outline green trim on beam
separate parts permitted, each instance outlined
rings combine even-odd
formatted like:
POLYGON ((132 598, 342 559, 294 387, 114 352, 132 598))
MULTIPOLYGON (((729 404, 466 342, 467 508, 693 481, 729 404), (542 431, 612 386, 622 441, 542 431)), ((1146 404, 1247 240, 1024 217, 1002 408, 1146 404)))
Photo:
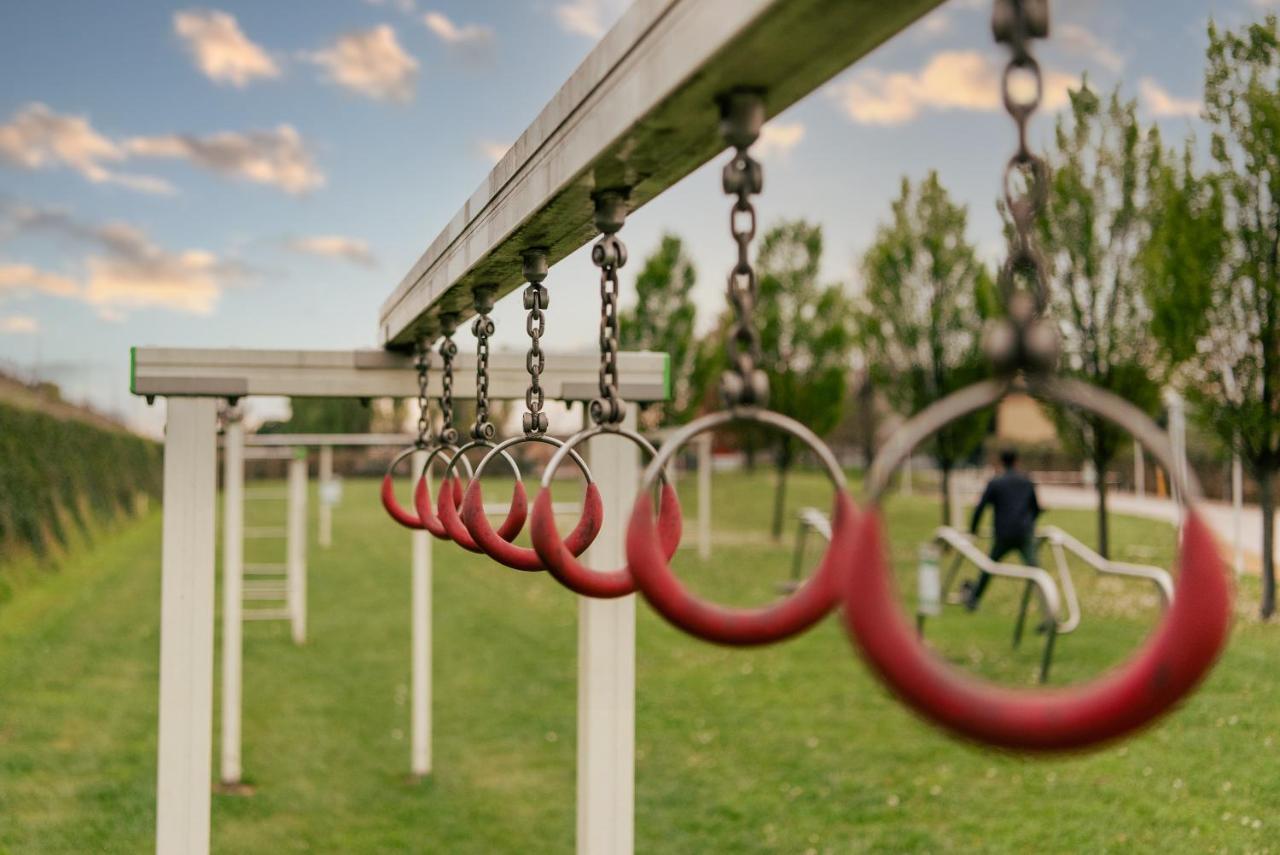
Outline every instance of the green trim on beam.
POLYGON ((131 394, 137 394, 136 388, 137 370, 137 347, 130 347, 130 367, 129 371, 130 377, 129 386, 131 394))

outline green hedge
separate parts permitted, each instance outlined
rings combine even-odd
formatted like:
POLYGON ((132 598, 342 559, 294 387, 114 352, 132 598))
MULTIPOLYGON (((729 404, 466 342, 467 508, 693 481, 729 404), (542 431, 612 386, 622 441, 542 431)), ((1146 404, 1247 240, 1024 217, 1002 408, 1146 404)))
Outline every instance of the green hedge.
POLYGON ((108 522, 135 512, 139 495, 159 498, 162 473, 162 454, 159 444, 121 431, 112 431, 74 420, 56 418, 43 413, 0 403, 0 557, 28 551, 43 557, 56 547, 65 546, 75 529, 87 535, 92 524, 108 522))

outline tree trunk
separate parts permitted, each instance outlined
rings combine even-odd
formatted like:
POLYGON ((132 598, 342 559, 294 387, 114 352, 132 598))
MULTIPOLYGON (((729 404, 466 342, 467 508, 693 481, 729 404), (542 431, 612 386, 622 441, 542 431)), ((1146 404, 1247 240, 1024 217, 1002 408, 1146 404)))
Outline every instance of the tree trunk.
POLYGON ((1262 582, 1260 614, 1263 620, 1269 619, 1274 613, 1276 603, 1275 550, 1275 518, 1274 467, 1267 465, 1257 471, 1263 527, 1262 558, 1262 582))
POLYGON ((868 378, 862 385, 858 393, 858 405, 860 410, 862 450, 864 461, 864 468, 869 469, 875 456, 876 426, 875 399, 875 388, 868 378))
POLYGON ((951 471, 952 467, 950 463, 940 463, 942 499, 942 511, 941 513, 942 525, 947 526, 953 525, 951 518, 951 471))
POLYGON ((1098 553, 1105 559, 1110 559, 1109 544, 1109 523, 1108 502, 1107 461, 1095 457, 1094 461, 1095 477, 1097 481, 1097 505, 1098 553))
POLYGON ((782 536, 785 519, 786 490, 788 473, 792 463, 792 446, 789 438, 784 438, 781 442, 778 452, 777 461, 777 479, 775 489, 774 509, 771 533, 774 541, 779 541, 782 536))

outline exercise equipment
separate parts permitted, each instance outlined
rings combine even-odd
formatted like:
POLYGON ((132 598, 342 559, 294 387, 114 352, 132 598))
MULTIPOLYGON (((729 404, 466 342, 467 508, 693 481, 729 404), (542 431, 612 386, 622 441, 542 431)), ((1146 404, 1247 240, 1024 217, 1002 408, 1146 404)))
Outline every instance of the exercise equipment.
MULTIPOLYGON (((437 538, 448 539, 448 535, 432 511, 429 478, 430 468, 439 457, 450 463, 457 450, 457 433, 452 423, 452 361, 456 348, 449 329, 442 342, 440 351, 444 364, 442 399, 443 421, 441 432, 435 436, 430 435, 428 380, 430 353, 427 340, 420 340, 415 347, 415 368, 418 384, 418 435, 414 443, 395 456, 389 464, 381 485, 380 498, 384 508, 395 521, 408 528, 427 530, 437 538), (424 450, 426 457, 414 488, 413 501, 416 514, 404 509, 395 497, 393 474, 399 463, 424 450)), ((450 495, 455 507, 460 505, 463 493, 460 478, 442 481, 442 491, 450 495)), ((464 465, 470 475, 470 462, 464 460, 464 465)))
MULTIPOLYGON (((504 440, 492 448, 478 464, 463 497, 461 520, 467 532, 480 551, 509 568, 529 572, 545 570, 539 555, 532 548, 516 546, 495 532, 486 515, 480 480, 490 461, 499 455, 508 455, 510 449, 522 444, 539 443, 563 448, 564 442, 546 435, 549 420, 543 409, 544 397, 539 378, 545 367, 545 356, 540 345, 540 338, 545 329, 545 311, 549 305, 549 295, 543 283, 548 273, 545 250, 531 249, 524 254, 523 273, 529 284, 524 293, 524 304, 528 313, 526 328, 530 338, 530 347, 525 360, 531 381, 525 395, 527 410, 523 415, 524 434, 504 440)), ((570 455, 586 481, 579 520, 563 546, 571 556, 581 555, 599 533, 603 520, 603 506, 599 491, 586 464, 578 454, 570 449, 570 455)), ((517 470, 517 482, 523 498, 523 485, 517 470)))
MULTIPOLYGON (((476 418, 471 429, 471 439, 460 446, 446 465, 443 480, 447 483, 466 453, 474 449, 495 450, 496 427, 489 418, 488 403, 489 369, 489 338, 496 328, 489 314, 493 308, 496 289, 491 285, 480 285, 473 289, 474 306, 477 314, 471 329, 477 340, 476 374, 476 418)), ((498 452, 508 464, 514 477, 513 491, 507 515, 495 534, 500 538, 508 542, 514 539, 523 527, 527 514, 527 496, 518 466, 506 450, 498 452)), ((466 550, 479 553, 483 552, 462 522, 450 491, 442 491, 437 502, 436 514, 448 538, 466 550)))
POLYGON ((828 447, 809 428, 786 416, 767 409, 768 377, 761 368, 760 337, 752 322, 758 293, 756 275, 748 253, 756 230, 756 212, 750 198, 763 190, 763 167, 748 152, 763 127, 765 112, 761 92, 739 89, 721 99, 721 135, 735 152, 723 172, 723 190, 735 199, 730 216, 730 230, 737 248, 737 260, 727 279, 727 296, 735 318, 726 343, 729 366, 722 380, 721 394, 728 409, 696 419, 673 434, 647 466, 630 520, 626 539, 628 565, 644 598, 670 623, 700 638, 728 645, 755 645, 777 641, 803 632, 832 610, 837 599, 838 583, 852 559, 852 535, 856 516, 843 471, 828 447), (649 492, 655 487, 671 457, 693 437, 728 423, 756 423, 790 433, 816 454, 835 490, 833 538, 814 575, 794 591, 771 605, 750 609, 730 608, 701 599, 692 594, 672 572, 656 522, 649 492))
POLYGON ((1034 224, 1048 194, 1046 163, 1027 148, 1027 123, 1040 101, 1040 69, 1030 50, 1031 40, 1048 35, 1047 3, 1030 0, 997 0, 993 22, 995 38, 1010 47, 1011 57, 1003 78, 1003 100, 1018 129, 1018 148, 1005 173, 1005 197, 1014 225, 1010 254, 1001 272, 1000 287, 1009 318, 989 329, 985 347, 998 376, 953 393, 918 413, 894 435, 872 464, 866 489, 871 507, 859 524, 854 546, 858 556, 845 580, 844 613, 846 628, 867 663, 884 684, 916 712, 958 735, 1000 747, 1028 751, 1055 751, 1084 748, 1113 740, 1144 726, 1171 709, 1197 685, 1216 661, 1229 632, 1232 596, 1229 578, 1211 532, 1194 508, 1200 494, 1195 476, 1177 463, 1167 436, 1140 410, 1111 393, 1056 374, 1057 338, 1046 318, 1048 284, 1044 261, 1035 243, 1034 224), (1129 662, 1099 680, 1065 689, 1021 692, 982 682, 956 671, 927 650, 897 610, 879 505, 894 470, 923 440, 954 420, 994 405, 1012 390, 1024 391, 1042 399, 1099 416, 1131 433, 1164 467, 1187 505, 1179 551, 1180 573, 1173 602, 1158 630, 1129 662), (1014 74, 1031 73, 1037 88, 1031 99, 1018 100, 1009 85, 1014 74), (1017 197, 1012 187, 1017 173, 1025 177, 1026 193, 1017 197), (1030 293, 1017 287, 1019 277, 1026 277, 1030 293))
MULTIPOLYGON (((620 191, 606 191, 595 195, 595 224, 601 235, 592 249, 592 262, 600 269, 601 313, 599 335, 600 354, 599 397, 592 401, 588 409, 593 425, 566 440, 545 466, 531 521, 531 540, 541 563, 559 583, 578 594, 598 598, 614 598, 634 593, 636 585, 629 566, 603 571, 593 570, 578 562, 572 535, 563 541, 556 527, 551 488, 555 475, 566 456, 576 456, 576 447, 597 437, 616 437, 628 441, 652 458, 657 454, 651 443, 638 433, 623 426, 627 405, 618 394, 618 270, 625 265, 627 258, 626 246, 617 235, 626 220, 626 196, 620 191)), ((679 502, 674 486, 664 473, 661 479, 658 528, 662 553, 668 561, 679 546, 683 523, 679 502)))

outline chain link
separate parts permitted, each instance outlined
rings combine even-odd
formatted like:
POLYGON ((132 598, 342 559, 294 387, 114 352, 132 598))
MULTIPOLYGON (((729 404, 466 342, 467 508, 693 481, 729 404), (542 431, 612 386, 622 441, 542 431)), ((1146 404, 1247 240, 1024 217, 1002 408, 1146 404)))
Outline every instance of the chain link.
POLYGON ((763 169, 761 163, 750 156, 749 149, 758 136, 764 120, 763 101, 758 93, 741 91, 732 94, 723 100, 721 130, 726 142, 734 148, 733 158, 724 168, 722 179, 724 193, 736 197, 730 212, 730 231, 737 248, 737 260, 727 279, 727 298, 734 316, 726 346, 728 366, 721 379, 721 394, 728 406, 763 406, 767 404, 769 389, 767 376, 760 366, 762 359, 761 339, 754 323, 754 314, 758 299, 758 280, 750 259, 750 245, 756 234, 756 211, 750 198, 763 190, 763 169))
POLYGON ((453 378, 453 360, 457 352, 457 346, 452 337, 456 329, 457 315, 450 313, 440 316, 442 339, 438 352, 442 360, 442 373, 441 377, 442 393, 440 399, 442 419, 442 425, 438 438, 443 445, 457 446, 459 435, 454 423, 453 398, 452 394, 453 378))
POLYGON ((530 339, 530 345, 526 358, 526 367, 531 380, 525 396, 527 411, 523 416, 523 429, 526 436, 536 436, 544 434, 548 428, 548 416, 543 410, 545 397, 540 381, 540 376, 545 367, 545 356, 539 340, 545 331, 545 311, 549 305, 549 293, 542 283, 547 274, 547 261, 545 251, 533 249, 524 255, 524 274, 528 285, 523 294, 524 305, 527 311, 526 329, 530 339))
POLYGON ((1047 306, 1047 265, 1036 240, 1035 225, 1047 202, 1049 171, 1047 163, 1029 148, 1028 126, 1043 98, 1043 80, 1040 66, 1030 50, 1034 39, 1047 37, 1049 26, 1048 0, 995 0, 992 22, 993 34, 997 42, 1007 45, 1011 55, 1001 79, 1003 103, 1017 130, 1017 149, 1005 168, 1003 179, 1004 201, 1013 225, 1013 234, 1008 257, 1002 267, 999 280, 1002 297, 1008 308, 1014 299, 1019 277, 1027 278, 1036 316, 1043 314, 1047 306), (1015 91, 1019 79, 1029 77, 1030 96, 1015 91), (1021 192, 1015 187, 1020 183, 1024 186, 1021 192))
POLYGON ((428 341, 424 338, 418 340, 415 346, 415 368, 417 372, 418 388, 417 402, 419 407, 418 427, 418 435, 414 445, 419 449, 426 449, 430 444, 430 425, 428 391, 430 362, 430 353, 428 341))
POLYGON ((600 364, 599 371, 599 397, 590 403, 590 416, 596 425, 617 425, 625 418, 627 408, 619 393, 618 384, 619 317, 618 313, 619 285, 618 270, 627 263, 627 247, 616 234, 625 222, 626 210, 625 194, 611 190, 596 197, 596 226, 603 233, 592 249, 592 261, 600 270, 600 286, 601 308, 599 327, 600 364))
POLYGON ((496 436, 496 427, 490 422, 488 395, 489 373, 488 361, 490 353, 489 338, 494 332, 496 328, 489 314, 493 307, 496 290, 495 286, 476 286, 473 293, 477 315, 472 325, 472 331, 477 341, 476 368, 476 418, 471 430, 472 437, 477 440, 492 441, 496 436))

